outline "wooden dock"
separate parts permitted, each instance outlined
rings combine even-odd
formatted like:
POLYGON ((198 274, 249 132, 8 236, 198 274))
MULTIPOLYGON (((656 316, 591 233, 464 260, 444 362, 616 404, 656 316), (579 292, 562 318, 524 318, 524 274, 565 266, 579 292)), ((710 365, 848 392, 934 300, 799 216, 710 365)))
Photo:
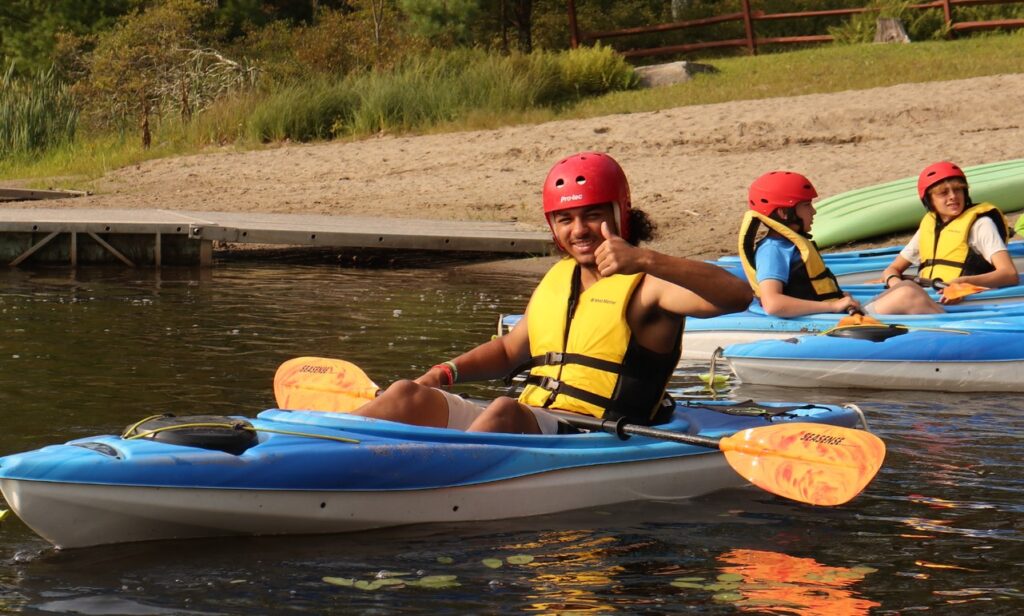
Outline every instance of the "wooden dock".
POLYGON ((122 210, 59 208, 4 209, 0 210, 0 261, 16 267, 37 264, 77 266, 83 264, 119 262, 129 266, 212 265, 214 242, 287 246, 354 249, 407 250, 534 255, 545 255, 554 251, 550 233, 528 229, 516 223, 397 219, 340 216, 152 210, 122 210))

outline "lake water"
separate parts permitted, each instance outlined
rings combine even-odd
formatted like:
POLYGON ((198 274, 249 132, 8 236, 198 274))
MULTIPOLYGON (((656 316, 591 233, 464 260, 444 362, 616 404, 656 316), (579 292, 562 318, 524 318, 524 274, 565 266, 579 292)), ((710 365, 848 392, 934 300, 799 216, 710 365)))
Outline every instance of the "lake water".
MULTIPOLYGON (((57 552, 10 514, 0 525, 0 613, 160 614, 649 613, 850 615, 873 614, 1019 614, 1024 606, 1024 396, 768 389, 739 386, 724 394, 741 398, 858 403, 888 447, 886 465, 865 492, 846 506, 829 509, 793 504, 753 488, 728 491, 684 503, 637 503, 549 516, 451 526, 437 525, 318 537, 244 538, 146 543, 57 552), (455 576, 437 587, 381 586, 373 582, 394 574, 455 576), (353 579, 357 586, 338 586, 323 578, 353 579)), ((208 272, 103 270, 0 271, 0 456, 92 434, 119 432, 134 420, 157 413, 251 415, 273 405, 271 380, 279 363, 297 355, 325 355, 353 360, 381 384, 416 374, 494 334, 497 314, 523 311, 535 277, 436 270, 356 270, 325 266, 228 264, 208 272)), ((692 386, 705 366, 696 365, 677 374, 676 387, 692 386)), ((498 387, 478 386, 464 391, 493 396, 498 387)))

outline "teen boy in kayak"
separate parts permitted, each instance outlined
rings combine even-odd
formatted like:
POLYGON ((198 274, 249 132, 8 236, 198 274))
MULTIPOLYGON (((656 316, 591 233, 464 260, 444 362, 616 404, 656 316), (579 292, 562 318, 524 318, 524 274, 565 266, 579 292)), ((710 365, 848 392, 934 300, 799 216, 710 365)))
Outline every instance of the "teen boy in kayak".
POLYGON ((721 268, 699 261, 669 256, 635 245, 651 237, 653 228, 645 213, 632 209, 627 178, 618 163, 605 153, 583 152, 559 161, 548 174, 543 187, 544 214, 564 258, 550 269, 533 293, 524 317, 512 331, 430 369, 418 379, 397 381, 376 399, 353 412, 360 415, 420 425, 478 431, 557 434, 564 425, 546 408, 609 418, 627 417, 631 423, 651 424, 664 420, 672 408, 665 403, 665 388, 681 353, 681 336, 686 316, 709 317, 745 309, 753 297, 747 285, 721 268), (456 382, 503 378, 519 368, 531 370, 520 398, 500 397, 484 408, 444 390, 456 382))
POLYGON ((871 312, 877 314, 923 314, 944 312, 943 308, 929 297, 926 291, 914 283, 894 284, 864 307, 854 298, 843 292, 833 274, 825 265, 816 246, 810 238, 815 210, 811 201, 819 195, 804 175, 788 171, 773 171, 756 179, 748 190, 748 209, 741 224, 739 239, 739 252, 747 278, 766 313, 779 317, 788 318, 817 313, 871 312), (768 229, 767 235, 760 240, 755 239, 762 225, 768 229))
POLYGON ((927 166, 918 178, 918 194, 928 212, 923 218, 915 235, 883 273, 883 279, 891 290, 915 283, 901 280, 902 273, 913 264, 919 264, 918 276, 948 283, 962 282, 992 288, 1018 284, 1019 276, 1006 244, 1009 234, 1009 226, 1001 211, 990 203, 975 204, 971 201, 965 174, 959 166, 951 162, 943 161, 927 166))

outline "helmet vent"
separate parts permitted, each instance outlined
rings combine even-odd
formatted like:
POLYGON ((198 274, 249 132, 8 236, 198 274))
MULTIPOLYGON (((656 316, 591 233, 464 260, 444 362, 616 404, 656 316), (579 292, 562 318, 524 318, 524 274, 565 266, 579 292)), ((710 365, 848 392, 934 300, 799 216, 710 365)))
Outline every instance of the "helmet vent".
POLYGON ((583 176, 577 176, 576 178, 576 182, 578 185, 582 185, 586 183, 586 178, 583 176))
POLYGON ((559 178, 555 181, 555 185, 558 189, 559 188, 563 187, 565 183, 564 179, 559 178))

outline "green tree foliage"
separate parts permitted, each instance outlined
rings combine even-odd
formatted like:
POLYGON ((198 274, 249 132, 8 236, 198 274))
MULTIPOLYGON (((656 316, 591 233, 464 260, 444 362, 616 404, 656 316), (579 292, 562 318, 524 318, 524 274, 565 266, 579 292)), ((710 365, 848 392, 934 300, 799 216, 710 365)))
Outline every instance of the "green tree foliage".
POLYGON ((315 23, 291 26, 279 19, 261 28, 250 25, 230 49, 233 56, 251 58, 259 64, 267 85, 303 80, 311 76, 336 75, 376 68, 390 68, 404 56, 418 54, 426 50, 426 41, 407 35, 402 25, 401 16, 390 2, 379 0, 355 0, 348 11, 328 9, 321 10, 315 23))
POLYGON ((130 14, 97 38, 96 47, 88 59, 88 79, 79 82, 79 91, 87 102, 93 120, 101 126, 122 127, 137 119, 142 135, 143 146, 149 147, 151 122, 175 110, 185 118, 221 93, 254 82, 254 71, 207 47, 204 26, 209 24, 212 14, 210 5, 200 0, 165 0, 141 12, 130 14))
POLYGON ((142 6, 145 0, 1 0, 0 5, 0 56, 14 63, 18 72, 32 74, 49 68, 59 33, 68 33, 81 36, 103 31, 111 27, 118 17, 142 6))
POLYGON ((464 44, 472 40, 472 25, 481 12, 480 0, 399 0, 398 5, 408 18, 411 26, 417 34, 432 40, 464 44))

